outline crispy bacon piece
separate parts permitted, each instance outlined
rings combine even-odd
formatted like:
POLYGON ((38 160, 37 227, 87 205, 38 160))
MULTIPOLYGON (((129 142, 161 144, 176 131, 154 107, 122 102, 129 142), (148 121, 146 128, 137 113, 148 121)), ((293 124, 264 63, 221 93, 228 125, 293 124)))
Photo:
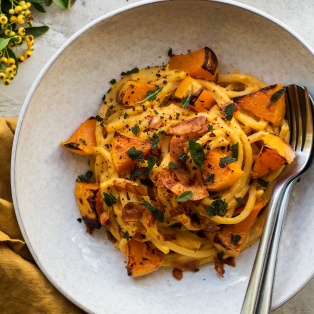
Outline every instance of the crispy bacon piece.
POLYGON ((208 130, 208 124, 205 116, 198 116, 188 120, 184 120, 180 122, 175 125, 170 126, 167 130, 168 135, 169 134, 178 135, 186 135, 195 133, 200 134, 206 133, 208 130))
POLYGON ((130 202, 125 205, 122 210, 122 217, 124 221, 129 222, 135 222, 139 221, 143 218, 143 214, 145 210, 145 206, 144 208, 142 205, 130 202))
POLYGON ((149 121, 148 126, 151 129, 159 129, 163 124, 162 120, 157 116, 152 116, 154 117, 151 117, 149 121))
POLYGON ((214 258, 215 268, 215 269, 219 275, 219 276, 224 277, 225 270, 224 269, 224 262, 220 260, 216 257, 214 258))
POLYGON ((195 201, 203 199, 208 196, 208 192, 205 185, 198 185, 197 183, 193 183, 193 184, 188 186, 174 179, 169 168, 165 168, 159 172, 158 179, 158 186, 162 186, 163 185, 174 193, 174 194, 179 195, 185 191, 189 190, 193 192, 193 195, 191 199, 193 201, 195 201))
POLYGON ((144 187, 145 186, 140 186, 135 183, 131 182, 126 180, 122 182, 120 181, 116 181, 116 179, 113 183, 114 187, 120 192, 121 191, 127 191, 142 196, 147 196, 147 193, 144 187))

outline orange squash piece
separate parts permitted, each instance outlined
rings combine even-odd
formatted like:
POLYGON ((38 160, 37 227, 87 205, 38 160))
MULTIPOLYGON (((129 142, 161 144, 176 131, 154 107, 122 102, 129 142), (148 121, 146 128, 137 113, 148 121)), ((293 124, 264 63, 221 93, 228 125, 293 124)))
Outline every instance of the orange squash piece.
POLYGON ((228 157, 221 150, 217 148, 209 151, 206 155, 206 158, 204 164, 203 178, 207 185, 207 189, 212 192, 219 191, 227 188, 231 186, 244 174, 243 170, 239 167, 237 163, 234 162, 229 164, 222 168, 220 165, 221 158, 228 157))
POLYGON ((100 189, 99 183, 94 183, 76 182, 75 193, 76 200, 83 220, 87 227, 94 229, 99 229, 101 226, 98 216, 102 213, 100 189))
POLYGON ((266 201, 258 201, 254 206, 250 214, 244 220, 237 224, 223 225, 220 226, 220 230, 216 231, 216 232, 213 238, 213 245, 219 250, 230 256, 234 257, 238 256, 245 243, 250 231, 256 220, 257 216, 261 210, 266 205, 266 201))
POLYGON ((114 165, 117 171, 121 172, 131 168, 136 164, 138 160, 134 159, 135 160, 131 159, 127 153, 127 151, 133 147, 137 150, 143 152, 143 158, 146 158, 150 153, 152 149, 152 143, 149 141, 144 141, 139 138, 127 136, 122 134, 118 132, 115 132, 113 141, 112 146, 112 156, 114 165))
POLYGON ((278 91, 283 91, 283 87, 280 83, 275 85, 267 86, 251 94, 245 95, 240 97, 234 98, 234 102, 239 105, 240 108, 251 112, 258 117, 266 120, 272 123, 276 126, 280 126, 281 123, 285 114, 286 103, 285 102, 285 93, 283 92, 279 98, 275 97, 271 97, 278 91))
POLYGON ((81 124, 77 130, 73 133, 69 139, 60 144, 69 150, 74 153, 82 155, 89 155, 93 154, 93 148, 97 146, 96 139, 95 131, 96 125, 96 118, 92 117, 81 124))
POLYGON ((134 277, 146 275, 151 273, 155 271, 161 267, 163 262, 162 256, 158 254, 156 249, 151 248, 148 244, 131 239, 128 241, 127 260, 127 269, 128 275, 134 277))
POLYGON ((195 80, 189 76, 188 76, 182 80, 175 92, 175 97, 179 98, 182 100, 191 94, 190 101, 190 108, 198 112, 202 112, 207 111, 216 104, 214 97, 195 80))
POLYGON ((123 105, 127 107, 133 107, 138 105, 140 105, 136 103, 143 101, 147 96, 147 93, 155 91, 158 87, 157 85, 134 81, 128 81, 121 89, 119 94, 118 97, 118 103, 123 105))
POLYGON ((209 47, 204 47, 204 48, 185 55, 171 55, 169 62, 169 69, 174 70, 178 70, 187 72, 191 77, 196 78, 204 79, 210 81, 216 81, 218 76, 218 61, 217 57, 213 51, 209 47))
POLYGON ((252 176, 253 179, 259 178, 263 176, 268 174, 284 165, 291 163, 295 157, 295 154, 291 146, 284 141, 280 136, 274 134, 268 133, 263 140, 264 144, 253 167, 252 176))

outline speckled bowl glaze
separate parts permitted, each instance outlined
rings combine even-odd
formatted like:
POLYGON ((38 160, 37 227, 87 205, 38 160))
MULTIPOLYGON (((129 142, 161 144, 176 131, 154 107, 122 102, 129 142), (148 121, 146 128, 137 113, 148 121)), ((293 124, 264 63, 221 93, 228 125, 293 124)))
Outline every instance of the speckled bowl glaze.
MULTIPOLYGON (((103 229, 91 235, 86 234, 84 225, 77 222, 79 214, 74 197, 74 186, 76 177, 87 169, 87 159, 81 156, 74 156, 60 147, 60 142, 68 137, 84 119, 97 114, 102 97, 109 88, 109 81, 113 78, 118 78, 121 72, 137 67, 160 64, 168 60, 167 53, 170 47, 177 54, 209 46, 214 50, 220 61, 221 72, 238 70, 256 75, 270 84, 275 82, 306 84, 310 92, 314 94, 314 52, 293 32, 277 20, 254 9, 229 1, 144 1, 101 17, 73 36, 56 54, 43 69, 29 92, 20 117, 15 139, 12 158, 12 188, 16 213, 25 239, 40 268, 51 282, 69 299, 87 312, 94 313, 164 313, 215 313, 234 314, 240 311, 257 247, 252 247, 241 254, 235 268, 227 267, 225 277, 220 279, 211 265, 203 266, 198 273, 185 273, 182 282, 173 278, 170 270, 164 269, 142 278, 134 279, 127 276, 123 257, 106 238, 103 229)), ((314 235, 314 192, 313 187, 314 167, 302 179, 296 186, 292 195, 281 245, 272 307, 282 304, 305 284, 314 273, 314 252, 312 242, 314 235)))

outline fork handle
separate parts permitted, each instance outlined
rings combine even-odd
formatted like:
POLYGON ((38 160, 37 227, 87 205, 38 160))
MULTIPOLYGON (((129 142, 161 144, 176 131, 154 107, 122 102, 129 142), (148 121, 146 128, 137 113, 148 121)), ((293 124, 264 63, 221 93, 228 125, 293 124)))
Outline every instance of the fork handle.
POLYGON ((281 208, 279 211, 273 235, 271 242, 267 260, 264 267, 264 271, 258 300, 257 301, 257 305, 256 314, 267 314, 270 312, 271 306, 273 287, 277 261, 278 251, 281 236, 282 232, 282 227, 285 220, 286 212, 291 192, 292 189, 296 180, 293 180, 284 191, 281 203, 281 208))
POLYGON ((277 182, 277 184, 275 187, 271 198, 269 204, 267 216, 265 221, 262 235, 259 244, 248 286, 242 307, 241 314, 255 314, 256 312, 260 288, 265 268, 265 263, 267 259, 269 251, 269 245, 272 237, 283 195, 283 193, 289 183, 286 181, 277 182))

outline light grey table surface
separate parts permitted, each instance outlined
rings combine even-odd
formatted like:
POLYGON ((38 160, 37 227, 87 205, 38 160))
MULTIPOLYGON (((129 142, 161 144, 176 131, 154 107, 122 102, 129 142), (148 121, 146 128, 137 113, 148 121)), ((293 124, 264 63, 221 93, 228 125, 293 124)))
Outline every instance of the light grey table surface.
MULTIPOLYGON (((10 86, 6 86, 0 85, 0 116, 18 116, 26 96, 37 75, 50 58, 62 45, 69 37, 81 28, 96 18, 111 11, 141 1, 139 0, 76 0, 76 2, 70 11, 66 10, 61 10, 55 6, 51 6, 47 11, 47 14, 35 13, 34 9, 35 25, 47 25, 51 28, 46 35, 36 40, 34 53, 32 57, 20 66, 18 74, 10 86)), ((238 0, 239 3, 245 4, 274 16, 298 34, 314 49, 314 0, 305 0, 301 1, 297 0, 238 0)), ((305 287, 288 301, 273 312, 276 314, 309 314, 314 313, 314 279, 311 279, 305 287)), ((88 79, 88 72, 85 78, 81 79, 88 79)))

